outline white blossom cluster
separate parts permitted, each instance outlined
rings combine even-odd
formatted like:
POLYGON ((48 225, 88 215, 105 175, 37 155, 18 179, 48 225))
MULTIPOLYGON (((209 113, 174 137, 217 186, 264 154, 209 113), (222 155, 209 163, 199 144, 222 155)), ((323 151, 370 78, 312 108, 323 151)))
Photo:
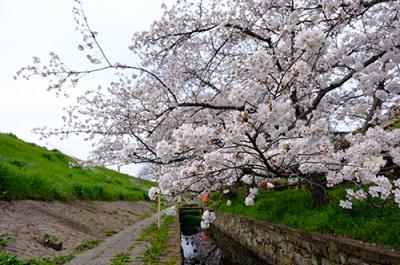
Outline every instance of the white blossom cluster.
POLYGON ((160 140, 162 141, 158 142, 155 149, 156 149, 157 156, 160 157, 163 162, 167 162, 172 158, 175 149, 166 141, 164 140, 160 140))
POLYGON ((148 195, 151 200, 155 200, 160 193, 161 192, 159 188, 155 187, 151 187, 148 192, 148 195))
MULTIPOLYGON (((389 156, 393 163, 399 165, 397 160, 400 155, 399 149, 400 141, 400 130, 395 130, 391 132, 385 131, 380 127, 369 129, 364 136, 361 134, 349 135, 345 138, 352 144, 349 148, 342 152, 333 153, 335 161, 343 161, 339 164, 335 165, 329 165, 328 170, 327 179, 330 186, 336 185, 344 181, 353 181, 360 184, 369 184, 367 190, 361 188, 357 191, 347 190, 347 200, 341 201, 341 206, 345 208, 352 208, 352 200, 365 200, 369 195, 373 198, 378 198, 385 200, 392 196, 397 199, 398 190, 396 184, 398 180, 392 181, 386 176, 380 173, 385 166, 390 162, 388 160, 389 156)), ((396 202, 400 207, 400 204, 396 202)))
POLYGON ((259 190, 258 188, 250 188, 249 195, 246 197, 244 202, 246 206, 250 206, 254 205, 254 201, 257 194, 259 190))
POLYGON ((202 215, 202 220, 200 224, 201 228, 203 229, 207 229, 209 228, 211 223, 216 219, 216 217, 215 213, 208 210, 206 210, 202 215))
POLYGON ((176 206, 170 206, 172 207, 167 208, 164 213, 164 215, 171 216, 176 216, 177 214, 177 210, 176 206))
POLYGON ((173 131, 173 137, 176 142, 179 149, 183 150, 189 148, 199 148, 197 149, 206 148, 209 144, 209 142, 213 134, 213 129, 207 126, 193 127, 188 124, 184 124, 178 129, 173 131))
POLYGON ((324 37, 325 39, 323 32, 317 29, 307 29, 302 31, 296 36, 295 43, 296 47, 303 49, 309 52, 316 53, 323 46, 324 42, 324 37))

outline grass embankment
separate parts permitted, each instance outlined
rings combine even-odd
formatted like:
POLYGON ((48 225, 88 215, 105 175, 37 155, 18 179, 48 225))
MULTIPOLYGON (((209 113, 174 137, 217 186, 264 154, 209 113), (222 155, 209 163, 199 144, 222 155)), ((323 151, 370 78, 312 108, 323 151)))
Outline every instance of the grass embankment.
POLYGON ((74 160, 57 150, 49 150, 31 143, 27 143, 10 134, 0 134, 0 199, 6 200, 25 199, 54 200, 80 199, 101 200, 142 200, 147 199, 147 188, 156 185, 152 182, 143 180, 102 167, 98 167, 94 169, 76 168, 70 168, 68 163, 74 160))
MULTIPOLYGON (((273 191, 260 191, 253 206, 248 207, 244 205, 244 201, 245 195, 226 195, 223 201, 216 207, 220 211, 253 217, 257 219, 275 223, 287 225, 291 227, 298 228, 308 231, 314 231, 344 236, 369 242, 380 243, 393 246, 400 247, 400 208, 376 208, 361 202, 355 202, 352 209, 344 209, 339 206, 339 200, 345 198, 345 188, 338 188, 333 190, 328 191, 330 200, 327 205, 319 209, 313 209, 311 197, 310 193, 306 190, 299 190, 289 189, 281 192, 273 191), (232 200, 232 205, 228 207, 225 203, 228 198, 232 200)), ((215 194, 214 198, 220 195, 215 194)))

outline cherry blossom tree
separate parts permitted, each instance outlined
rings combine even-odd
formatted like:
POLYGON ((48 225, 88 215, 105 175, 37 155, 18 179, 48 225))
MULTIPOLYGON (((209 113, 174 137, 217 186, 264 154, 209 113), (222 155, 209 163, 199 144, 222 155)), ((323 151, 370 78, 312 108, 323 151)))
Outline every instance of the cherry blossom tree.
MULTIPOLYGON (((45 137, 57 134, 82 133, 100 140, 92 154, 91 165, 143 163, 157 177, 162 191, 170 196, 189 191, 195 194, 228 189, 237 182, 243 182, 254 188, 262 180, 272 178, 300 178, 312 192, 317 208, 326 200, 325 187, 352 181, 358 188, 348 190, 347 197, 341 203, 342 207, 351 208, 353 199, 363 200, 379 197, 383 199, 394 198, 400 206, 400 181, 389 174, 400 165, 400 130, 386 131, 378 126, 387 119, 390 108, 399 104, 400 96, 399 64, 400 60, 400 2, 387 0, 216 0, 198 1, 180 0, 170 8, 164 7, 164 15, 160 20, 153 23, 149 31, 134 34, 129 48, 140 60, 140 65, 127 65, 111 61, 91 28, 79 1, 73 12, 84 41, 77 46, 94 66, 88 70, 70 69, 53 51, 47 64, 35 57, 33 65, 22 68, 17 75, 26 78, 40 76, 49 80, 49 89, 69 94, 69 88, 77 85, 82 78, 89 78, 92 72, 114 70, 117 78, 110 84, 85 92, 79 97, 77 105, 70 108, 63 128, 40 130, 45 137), (341 138, 337 134, 339 126, 355 131, 341 138)), ((253 188, 246 199, 246 205, 253 205, 258 190, 253 188)))

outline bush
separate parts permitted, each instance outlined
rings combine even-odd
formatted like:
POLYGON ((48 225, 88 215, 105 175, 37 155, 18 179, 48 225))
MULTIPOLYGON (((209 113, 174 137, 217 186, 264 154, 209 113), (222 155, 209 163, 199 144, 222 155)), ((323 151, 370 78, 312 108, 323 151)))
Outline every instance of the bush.
POLYGON ((40 243, 45 246, 48 247, 52 248, 58 251, 62 249, 62 244, 56 236, 48 234, 46 234, 40 239, 40 243))

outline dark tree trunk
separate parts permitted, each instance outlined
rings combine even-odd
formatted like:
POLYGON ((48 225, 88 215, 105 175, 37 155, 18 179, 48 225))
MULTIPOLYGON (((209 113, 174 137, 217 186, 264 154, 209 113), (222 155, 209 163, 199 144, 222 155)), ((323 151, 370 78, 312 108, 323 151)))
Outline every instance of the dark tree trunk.
POLYGON ((310 192, 312 196, 312 201, 314 209, 315 208, 319 208, 327 204, 328 200, 328 195, 326 191, 325 184, 325 178, 324 174, 318 173, 314 173, 304 177, 306 183, 305 183, 310 192))

